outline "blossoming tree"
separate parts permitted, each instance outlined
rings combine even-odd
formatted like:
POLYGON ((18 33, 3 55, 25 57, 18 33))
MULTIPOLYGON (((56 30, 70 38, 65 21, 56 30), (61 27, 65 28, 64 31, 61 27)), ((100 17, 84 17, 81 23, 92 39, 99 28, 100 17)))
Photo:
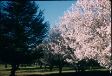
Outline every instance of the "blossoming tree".
MULTIPOLYGON (((64 43, 65 46, 71 48, 72 50, 72 61, 76 60, 76 59, 80 60, 85 59, 93 59, 97 60, 100 65, 105 67, 111 70, 112 68, 112 62, 111 52, 112 54, 111 47, 111 4, 110 0, 78 0, 75 5, 74 3, 71 8, 66 12, 65 13, 63 17, 61 17, 58 28, 59 28, 60 34, 60 35, 63 39, 64 42, 62 44, 64 43)), ((67 54, 71 54, 69 53, 64 53, 67 54)), ((62 50, 65 51, 67 50, 62 50)), ((70 51, 69 49, 68 51, 70 51)))
POLYGON ((64 43, 63 38, 62 38, 58 27, 53 27, 55 28, 50 29, 48 38, 43 41, 43 43, 38 46, 37 45, 37 49, 43 48, 41 49, 44 50, 44 55, 43 59, 46 64, 49 65, 50 71, 52 71, 53 67, 53 66, 57 66, 59 69, 59 73, 61 73, 62 71, 62 69, 65 63, 64 59, 65 61, 64 57, 65 53, 61 51, 65 50, 63 49, 65 48, 63 44, 64 43))

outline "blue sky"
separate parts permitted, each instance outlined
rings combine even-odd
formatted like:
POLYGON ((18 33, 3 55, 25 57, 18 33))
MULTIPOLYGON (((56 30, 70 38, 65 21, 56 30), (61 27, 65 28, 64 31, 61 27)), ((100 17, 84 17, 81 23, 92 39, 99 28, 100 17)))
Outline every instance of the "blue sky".
POLYGON ((51 26, 52 26, 56 23, 58 22, 59 18, 59 17, 63 16, 64 12, 65 11, 70 8, 73 3, 75 3, 75 1, 39 1, 35 3, 39 4, 39 8, 43 10, 44 10, 44 12, 45 20, 49 21, 50 25, 51 26))

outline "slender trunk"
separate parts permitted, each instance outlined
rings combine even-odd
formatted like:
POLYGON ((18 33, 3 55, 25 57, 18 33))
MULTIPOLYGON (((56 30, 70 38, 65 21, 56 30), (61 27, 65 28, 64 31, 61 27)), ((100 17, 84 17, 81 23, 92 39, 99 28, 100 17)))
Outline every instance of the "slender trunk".
POLYGON ((59 74, 63 73, 62 72, 62 66, 59 66, 59 74))
POLYGON ((77 72, 79 72, 79 69, 77 65, 75 67, 74 65, 74 70, 77 72))
POLYGON ((53 67, 52 65, 49 66, 50 70, 51 71, 52 71, 53 67))
POLYGON ((92 71, 92 66, 90 66, 90 70, 92 71))
POLYGON ((12 67, 10 76, 15 76, 15 73, 19 66, 20 65, 13 64, 11 65, 12 67))
POLYGON ((42 62, 39 62, 40 69, 42 69, 42 62))
POLYGON ((40 63, 40 69, 42 69, 42 63, 40 63))
POLYGON ((45 63, 44 68, 46 71, 46 65, 45 63))
POLYGON ((5 68, 7 68, 7 64, 5 64, 5 68))

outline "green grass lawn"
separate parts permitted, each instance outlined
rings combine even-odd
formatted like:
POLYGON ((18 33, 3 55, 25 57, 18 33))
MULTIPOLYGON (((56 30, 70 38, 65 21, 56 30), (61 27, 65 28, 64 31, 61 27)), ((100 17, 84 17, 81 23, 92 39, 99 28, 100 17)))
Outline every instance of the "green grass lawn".
MULTIPOLYGON (((50 74, 59 73, 58 68, 54 67, 53 70, 54 71, 49 71, 49 70, 48 66, 45 70, 44 68, 42 69, 39 68, 39 66, 29 66, 25 67, 18 67, 20 68, 16 71, 16 75, 19 76, 32 75, 32 74, 35 75, 39 75, 50 74)), ((9 67, 5 68, 5 65, 1 65, 0 63, 0 76, 8 76, 10 74, 11 66, 9 65, 7 66, 9 67)), ((68 67, 64 67, 63 69, 63 73, 66 72, 74 72, 74 70, 73 69, 68 67)))
MULTIPOLYGON (((16 71, 16 75, 18 76, 22 76, 33 75, 41 75, 54 74, 58 74, 59 73, 58 68, 55 67, 53 70, 54 71, 49 71, 48 66, 45 71, 45 69, 40 69, 39 66, 28 66, 26 67, 18 67, 20 68, 16 71)), ((11 68, 11 67, 9 64, 7 68, 4 67, 4 65, 0 65, 0 76, 9 76, 11 68)), ((62 73, 73 72, 75 72, 72 68, 68 67, 64 67, 62 73)), ((105 69, 94 69, 92 71, 108 71, 105 69)), ((87 69, 86 71, 91 71, 89 70, 87 69)))

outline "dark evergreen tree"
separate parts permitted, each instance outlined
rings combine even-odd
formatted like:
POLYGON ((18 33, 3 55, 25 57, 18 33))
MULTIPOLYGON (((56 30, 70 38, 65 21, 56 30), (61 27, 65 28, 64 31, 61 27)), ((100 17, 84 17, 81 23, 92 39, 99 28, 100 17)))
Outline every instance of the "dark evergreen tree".
POLYGON ((19 66, 19 64, 23 64, 32 63, 38 56, 39 58, 39 52, 36 50, 35 49, 36 46, 41 43, 43 39, 47 36, 47 32, 49 28, 49 24, 48 23, 44 21, 43 11, 39 9, 38 5, 36 5, 34 1, 28 1, 22 0, 24 1, 9 1, 6 6, 1 9, 0 10, 1 11, 0 14, 0 60, 5 63, 7 63, 12 65, 11 75, 9 76, 15 76, 15 72, 19 66))

